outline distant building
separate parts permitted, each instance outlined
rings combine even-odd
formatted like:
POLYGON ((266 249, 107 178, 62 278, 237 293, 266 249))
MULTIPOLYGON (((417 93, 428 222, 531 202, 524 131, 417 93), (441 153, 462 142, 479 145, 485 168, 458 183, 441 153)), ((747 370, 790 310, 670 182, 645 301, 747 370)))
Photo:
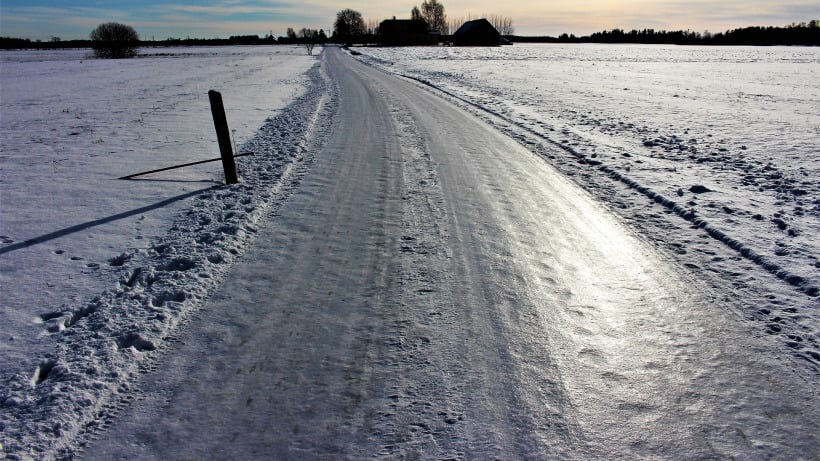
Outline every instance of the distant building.
POLYGON ((379 27, 380 40, 383 45, 390 46, 416 46, 436 44, 440 37, 432 35, 428 32, 428 24, 423 20, 412 20, 396 19, 392 19, 382 21, 379 27))
POLYGON ((455 46, 497 46, 501 44, 501 37, 498 31, 485 19, 479 19, 464 23, 452 36, 452 41, 455 46))

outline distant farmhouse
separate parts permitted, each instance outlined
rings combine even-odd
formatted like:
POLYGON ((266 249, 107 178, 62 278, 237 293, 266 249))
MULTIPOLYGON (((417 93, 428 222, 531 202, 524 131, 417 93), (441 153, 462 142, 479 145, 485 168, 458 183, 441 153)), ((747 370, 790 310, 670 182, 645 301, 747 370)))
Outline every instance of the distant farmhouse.
POLYGON ((434 45, 444 42, 450 42, 456 46, 497 46, 501 44, 508 43, 486 19, 473 20, 465 23, 451 36, 443 36, 437 31, 428 31, 428 25, 424 20, 394 19, 382 21, 379 27, 380 42, 386 46, 417 46, 434 45))
POLYGON ((479 19, 466 22, 453 34, 452 41, 455 46, 497 46, 502 43, 502 39, 498 31, 492 26, 490 22, 485 19, 479 19))
POLYGON ((422 20, 409 20, 397 19, 395 18, 381 22, 379 28, 380 39, 382 44, 388 46, 416 46, 433 45, 437 44, 440 35, 431 34, 428 30, 428 25, 426 21, 422 20))

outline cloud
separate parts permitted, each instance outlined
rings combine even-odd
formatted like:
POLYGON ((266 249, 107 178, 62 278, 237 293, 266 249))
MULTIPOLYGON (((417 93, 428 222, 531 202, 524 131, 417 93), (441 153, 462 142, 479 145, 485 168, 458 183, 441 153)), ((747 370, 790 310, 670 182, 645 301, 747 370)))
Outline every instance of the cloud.
MULTIPOLYGON (((3 4, 0 25, 4 35, 33 38, 46 38, 58 34, 66 38, 85 38, 90 30, 89 25, 114 20, 132 25, 144 36, 166 37, 171 36, 222 36, 273 32, 281 35, 287 27, 330 28, 339 9, 350 8, 359 11, 366 19, 381 20, 394 16, 404 18, 409 17, 411 6, 420 4, 422 0, 384 0, 379 2, 352 0, 340 4, 337 0, 208 0, 175 0, 171 3, 162 3, 157 0, 119 0, 116 7, 110 6, 113 2, 88 2, 73 0, 68 7, 56 7, 64 2, 42 2, 49 6, 37 5, 38 0, 1 0, 3 4)), ((446 13, 453 19, 468 15, 497 14, 512 17, 518 35, 557 35, 565 32, 581 35, 612 28, 690 29, 719 31, 752 25, 780 25, 820 18, 817 0, 788 0, 784 3, 767 0, 628 0, 551 0, 547 2, 534 2, 527 0, 511 0, 501 3, 496 0, 440 0, 445 6, 446 13)))
POLYGON ((719 2, 710 0, 577 0, 556 0, 528 6, 524 10, 522 3, 515 2, 504 5, 504 14, 512 16, 519 34, 538 35, 557 35, 564 32, 582 35, 611 28, 636 29, 650 28, 672 30, 688 29, 702 31, 706 29, 718 31, 756 25, 782 25, 809 20, 820 16, 820 11, 815 0, 802 0, 783 3, 777 3, 766 0, 726 0, 719 2))
POLYGON ((184 1, 179 3, 163 4, 140 3, 119 9, 77 6, 67 7, 41 6, 3 6, 1 19, 3 35, 39 39, 47 39, 56 34, 64 39, 86 39, 91 29, 102 22, 115 21, 126 23, 135 27, 141 36, 161 38, 186 36, 199 37, 209 37, 248 34, 264 34, 272 30, 283 35, 286 27, 301 27, 316 24, 332 24, 332 19, 325 13, 311 14, 298 4, 289 2, 233 0, 208 4, 187 5, 184 1))
POLYGON ((1 18, 3 35, 36 39, 47 39, 53 36, 60 36, 66 39, 86 39, 92 28, 101 23, 109 21, 125 21, 128 15, 122 11, 102 8, 79 7, 69 7, 65 8, 41 6, 21 7, 4 7, 1 18))
POLYGON ((223 17, 249 14, 272 15, 281 14, 289 9, 293 9, 292 4, 285 7, 279 6, 265 6, 267 7, 252 5, 213 5, 209 6, 197 5, 173 4, 158 4, 151 9, 157 12, 173 11, 223 17))

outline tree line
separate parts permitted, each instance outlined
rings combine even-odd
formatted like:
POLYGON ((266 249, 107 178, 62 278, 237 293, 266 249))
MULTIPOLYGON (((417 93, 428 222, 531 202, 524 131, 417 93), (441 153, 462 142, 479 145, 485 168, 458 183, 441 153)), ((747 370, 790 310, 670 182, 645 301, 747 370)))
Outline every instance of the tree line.
MULTIPOLYGON (((684 30, 672 31, 648 29, 626 31, 622 29, 614 29, 580 37, 566 33, 557 37, 545 36, 516 36, 511 18, 500 15, 485 16, 502 35, 513 42, 566 43, 622 43, 700 45, 737 45, 760 46, 786 45, 797 46, 820 46, 820 19, 779 27, 745 27, 717 33, 684 30)), ((328 37, 323 30, 288 28, 285 36, 275 37, 271 33, 263 37, 256 35, 238 35, 227 38, 168 38, 161 41, 132 39, 130 45, 138 47, 303 44, 312 52, 313 45, 329 42, 342 43, 377 43, 380 20, 366 20, 356 10, 344 9, 337 14, 332 37, 328 37)), ((436 0, 425 0, 420 7, 413 7, 410 13, 411 19, 423 19, 431 30, 436 30, 446 36, 465 22, 475 18, 471 15, 461 18, 448 19, 441 3, 436 0)), ((89 40, 62 40, 58 36, 45 41, 0 36, 0 49, 39 49, 94 48, 99 40, 93 40, 94 30, 89 40)))
MULTIPOLYGON (((242 45, 272 45, 290 43, 283 37, 276 38, 268 35, 261 37, 257 35, 238 35, 227 38, 180 38, 172 37, 160 40, 138 40, 137 47, 161 47, 184 46, 219 46, 242 45)), ((92 48, 94 44, 93 40, 63 40, 56 37, 50 40, 46 41, 7 37, 0 37, 0 49, 58 49, 81 48, 92 48)))
POLYGON ((797 23, 782 27, 767 27, 755 26, 735 29, 717 33, 684 30, 672 31, 648 29, 626 31, 622 29, 615 29, 594 33, 588 36, 577 37, 566 33, 556 37, 525 37, 515 36, 507 37, 514 42, 575 43, 616 43, 649 44, 699 45, 712 46, 820 46, 820 19, 807 22, 797 23))

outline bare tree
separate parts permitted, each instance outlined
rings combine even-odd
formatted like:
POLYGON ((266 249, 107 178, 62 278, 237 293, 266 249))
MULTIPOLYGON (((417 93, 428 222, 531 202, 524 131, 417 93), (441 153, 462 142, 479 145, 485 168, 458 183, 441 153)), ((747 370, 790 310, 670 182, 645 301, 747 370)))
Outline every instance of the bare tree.
POLYGON ((117 59, 126 58, 130 58, 136 56, 139 48, 139 36, 135 30, 130 26, 114 22, 101 24, 90 33, 90 37, 95 55, 99 58, 117 59))
POLYGON ((448 21, 449 28, 449 32, 453 33, 456 31, 465 23, 479 18, 480 17, 468 12, 466 16, 459 17, 452 20, 448 21))
POLYGON ((418 7, 414 6, 411 11, 411 20, 423 20, 422 14, 418 7))
POLYGON ((455 18, 448 18, 448 30, 450 33, 454 33, 456 31, 466 22, 464 18, 462 17, 457 17, 455 18))
POLYGON ((510 35, 514 34, 515 30, 514 23, 512 17, 505 17, 502 28, 504 30, 503 35, 510 35))
POLYGON ((514 32, 513 22, 512 17, 494 14, 487 17, 488 20, 495 28, 501 35, 512 35, 514 32))
POLYGON ((379 32, 380 22, 378 19, 368 19, 364 22, 366 22, 365 33, 369 35, 378 35, 379 32))
POLYGON ((444 11, 444 6, 436 0, 424 0, 421 5, 421 16, 427 23, 430 30, 437 30, 446 34, 448 23, 447 25, 446 15, 444 11))
POLYGON ((318 32, 315 30, 307 28, 302 28, 299 33, 299 37, 303 42, 303 43, 306 48, 308 55, 312 56, 313 50, 318 40, 318 32))
POLYGON ((357 11, 350 9, 346 9, 337 13, 337 18, 334 25, 334 35, 338 40, 345 41, 349 41, 353 38, 364 35, 366 27, 362 15, 357 11))

